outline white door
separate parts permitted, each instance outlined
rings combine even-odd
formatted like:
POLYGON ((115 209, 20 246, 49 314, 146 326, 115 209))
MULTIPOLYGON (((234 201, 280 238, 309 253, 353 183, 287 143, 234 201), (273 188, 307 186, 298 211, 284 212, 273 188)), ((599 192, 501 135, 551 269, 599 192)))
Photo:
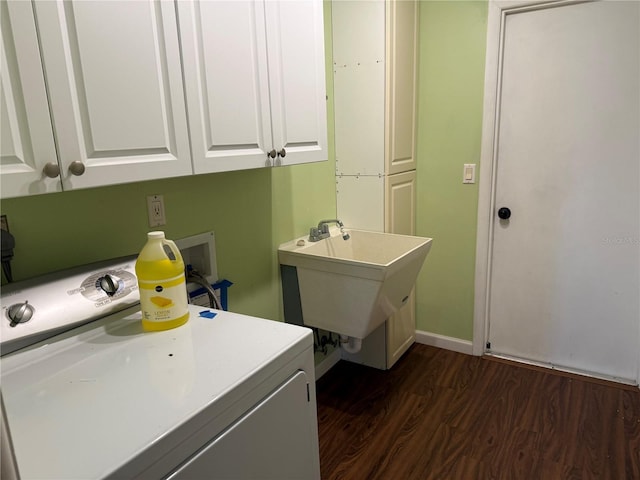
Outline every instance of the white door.
POLYGON ((128 1, 34 1, 56 138, 57 138, 63 186, 64 190, 191 174, 191 165, 174 2, 128 1))
POLYGON ((31 2, 15 1, 4 2, 0 3, 1 34, 0 99, 0 164, 1 194, 3 198, 50 192, 61 190, 61 181, 56 172, 58 165, 39 49, 33 10, 31 2), (50 163, 49 172, 53 179, 45 175, 42 170, 50 163))
POLYGON ((502 82, 499 94, 494 214, 488 306, 490 352, 633 382, 637 377, 640 330, 640 2, 593 2, 532 9, 506 15, 504 24, 502 82), (509 219, 497 218, 499 208, 510 208, 509 219))

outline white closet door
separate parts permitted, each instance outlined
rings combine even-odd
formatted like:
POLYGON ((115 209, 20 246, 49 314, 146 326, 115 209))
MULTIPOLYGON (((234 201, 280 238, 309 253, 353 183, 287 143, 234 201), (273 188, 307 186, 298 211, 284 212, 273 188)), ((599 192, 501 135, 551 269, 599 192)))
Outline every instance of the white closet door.
POLYGON ((56 166, 57 158, 36 32, 33 8, 30 2, 16 1, 1 1, 0 6, 1 34, 2 33, 0 77, 0 163, 1 194, 3 198, 57 191, 61 190, 60 177, 50 178, 44 175, 42 171, 45 165, 50 162, 56 166))
POLYGON ((510 13, 505 22, 497 163, 489 308, 491 352, 632 381, 637 378, 640 327, 640 2, 588 2, 510 13), (512 215, 507 219, 497 218, 498 208, 509 208, 512 215))
MULTIPOLYGON (((416 170, 386 176, 385 209, 385 232, 407 235, 415 235, 415 229, 416 181, 417 177, 416 170)), ((395 363, 408 349, 415 341, 416 322, 415 317, 415 289, 413 287, 409 300, 393 315, 386 321, 387 349, 387 368, 391 368, 395 363)))
POLYGON ((63 186, 65 190, 141 180, 191 174, 191 167, 174 2, 130 1, 35 1, 35 7, 55 129, 61 162, 63 186), (72 175, 73 162, 81 162, 86 169, 82 175, 72 175))
POLYGON ((415 211, 416 201, 416 185, 417 175, 415 170, 411 171, 387 176, 385 182, 386 186, 385 201, 385 231, 391 233, 406 235, 415 235, 415 221, 416 215, 415 211))
POLYGON ((386 143, 385 168, 386 174, 395 174, 416 169, 416 140, 415 135, 417 75, 417 50, 419 30, 418 25, 418 1, 387 1, 387 55, 386 76, 387 90, 385 121, 387 144, 386 143))
POLYGON ((273 161, 266 155, 272 148, 269 90, 264 16, 264 2, 248 1, 178 1, 180 33, 184 64, 186 88, 195 172, 200 173, 243 169, 270 166, 273 161))
POLYGON ((286 165, 328 160, 327 139, 326 99, 323 12, 323 2, 319 0, 299 0, 297 1, 266 1, 265 5, 272 121, 272 130, 274 147, 279 153, 276 159, 276 165, 286 165))

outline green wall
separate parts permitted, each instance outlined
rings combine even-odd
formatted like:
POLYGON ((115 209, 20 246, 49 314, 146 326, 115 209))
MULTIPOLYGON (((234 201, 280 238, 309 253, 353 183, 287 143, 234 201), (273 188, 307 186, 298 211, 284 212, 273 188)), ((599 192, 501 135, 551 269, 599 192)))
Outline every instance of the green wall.
MULTIPOLYGON (((5 200, 1 204, 1 212, 8 215, 11 230, 17 241, 13 266, 15 279, 23 279, 66 267, 138 252, 144 244, 147 230, 146 195, 164 194, 167 220, 166 235, 173 239, 213 230, 216 236, 219 275, 235 282, 229 293, 230 308, 237 312, 282 320, 277 248, 280 243, 303 234, 320 219, 336 215, 334 174, 330 2, 325 2, 329 138, 329 161, 315 164, 194 176, 5 200)), ((487 2, 423 1, 420 6, 420 25, 421 29, 419 79, 417 234, 434 237, 434 244, 417 283, 417 329, 468 340, 472 338, 477 185, 462 185, 462 164, 479 162, 480 148, 487 2)))
POLYGON ((278 244, 302 234, 322 217, 331 216, 335 211, 333 168, 328 161, 316 164, 195 176, 36 196, 2 201, 2 213, 8 215, 10 228, 17 241, 12 265, 16 281, 71 266, 139 252, 145 242, 148 230, 146 196, 152 194, 164 194, 167 224, 164 228, 168 238, 175 239, 207 231, 215 231, 219 276, 235 282, 229 293, 230 306, 234 311, 276 319, 280 318, 280 299, 276 253, 278 244), (291 185, 307 182, 309 178, 314 178, 315 188, 304 190, 304 195, 291 185))
POLYGON ((467 340, 472 340, 473 323, 474 279, 478 185, 462 184, 463 163, 480 163, 485 52, 487 20, 487 3, 483 1, 423 1, 420 5, 420 21, 418 139, 417 234, 434 238, 433 246, 419 277, 417 287, 417 329, 467 340))

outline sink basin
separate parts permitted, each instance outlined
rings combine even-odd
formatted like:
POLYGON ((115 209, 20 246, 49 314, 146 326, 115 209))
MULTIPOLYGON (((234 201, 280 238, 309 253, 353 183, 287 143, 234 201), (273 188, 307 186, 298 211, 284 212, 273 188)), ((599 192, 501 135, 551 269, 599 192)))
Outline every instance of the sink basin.
POLYGON ((350 235, 348 240, 343 239, 338 228, 331 228, 330 237, 316 242, 309 242, 307 237, 301 237, 280 245, 278 252, 280 264, 296 268, 302 314, 304 324, 355 338, 363 339, 406 303, 425 259, 431 247, 432 239, 428 238, 358 230, 347 230, 350 235))

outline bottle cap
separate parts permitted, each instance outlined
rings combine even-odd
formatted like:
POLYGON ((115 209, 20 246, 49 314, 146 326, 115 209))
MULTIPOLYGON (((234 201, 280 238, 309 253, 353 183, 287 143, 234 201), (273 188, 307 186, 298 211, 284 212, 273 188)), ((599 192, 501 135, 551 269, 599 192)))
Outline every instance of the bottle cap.
POLYGON ((165 235, 163 231, 151 231, 153 232, 148 232, 148 239, 165 239, 165 235))

